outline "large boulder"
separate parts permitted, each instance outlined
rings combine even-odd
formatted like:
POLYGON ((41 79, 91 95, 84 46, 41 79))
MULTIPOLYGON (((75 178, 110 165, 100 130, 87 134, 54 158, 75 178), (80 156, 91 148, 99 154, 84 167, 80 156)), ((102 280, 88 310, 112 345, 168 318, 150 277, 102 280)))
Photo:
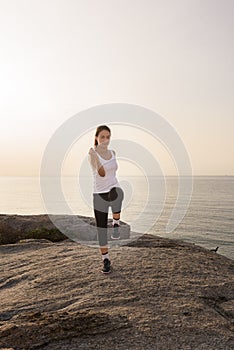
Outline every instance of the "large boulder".
MULTIPOLYGON (((97 229, 95 219, 96 218, 79 215, 49 215, 45 214, 33 215, 5 214, 0 214, 0 244, 4 244, 15 243, 21 240, 34 238, 37 239, 47 239, 54 242, 64 240, 68 238, 77 241, 97 242, 97 229)), ((120 227, 121 239, 128 239, 130 236, 130 226, 126 223, 120 220, 120 227)), ((108 219, 108 230, 107 235, 109 240, 111 240, 111 231, 114 229, 111 227, 112 219, 108 219)))

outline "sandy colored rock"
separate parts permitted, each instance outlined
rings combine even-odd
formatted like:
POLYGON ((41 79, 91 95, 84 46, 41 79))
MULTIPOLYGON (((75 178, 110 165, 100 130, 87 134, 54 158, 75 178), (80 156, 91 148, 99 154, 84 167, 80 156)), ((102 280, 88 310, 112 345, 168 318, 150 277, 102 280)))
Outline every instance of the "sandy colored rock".
POLYGON ((204 248, 178 240, 172 240, 150 235, 144 235, 137 240, 120 247, 114 247, 109 251, 113 269, 111 274, 105 276, 100 272, 102 265, 101 256, 98 248, 88 247, 69 240, 59 242, 31 241, 0 246, 1 262, 0 295, 0 348, 54 350, 101 349, 105 350, 114 349, 174 350, 189 349, 193 350, 210 349, 231 350, 234 346, 234 321, 233 312, 234 290, 234 261, 204 248))

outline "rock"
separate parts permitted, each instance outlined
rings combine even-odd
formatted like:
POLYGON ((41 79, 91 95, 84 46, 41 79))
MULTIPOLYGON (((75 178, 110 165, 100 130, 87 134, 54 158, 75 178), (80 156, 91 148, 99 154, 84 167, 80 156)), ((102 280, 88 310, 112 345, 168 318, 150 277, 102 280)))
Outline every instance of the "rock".
POLYGON ((145 234, 135 241, 122 246, 112 248, 109 252, 112 263, 112 272, 108 275, 103 275, 100 271, 103 266, 99 249, 87 246, 68 240, 47 244, 43 241, 0 245, 1 264, 0 293, 0 347, 17 350, 73 350, 86 349, 157 350, 203 349, 232 350, 234 343, 234 317, 233 313, 234 283, 233 260, 218 254, 214 254, 207 249, 185 242, 145 234))
POLYGON ((22 239, 17 242, 19 243, 38 243, 36 242, 43 243, 49 243, 50 245, 51 241, 50 240, 44 239, 22 239))
POLYGON ((234 298, 231 300, 227 301, 220 304, 220 308, 224 313, 225 314, 228 316, 229 316, 234 319, 234 298))
MULTIPOLYGON (((45 239, 54 242, 65 240, 69 237, 72 240, 77 241, 90 241, 97 242, 97 230, 95 220, 94 218, 80 215, 50 215, 44 214, 36 215, 0 214, 0 244, 10 244, 18 242, 22 242, 26 239, 45 239), (52 223, 50 217, 54 219, 52 223), (53 222, 55 222, 55 226, 53 222)), ((127 240, 130 236, 130 227, 127 223, 120 221, 121 226, 120 229, 121 237, 127 240)), ((111 227, 112 219, 108 219, 108 239, 110 239, 112 227, 111 227)))

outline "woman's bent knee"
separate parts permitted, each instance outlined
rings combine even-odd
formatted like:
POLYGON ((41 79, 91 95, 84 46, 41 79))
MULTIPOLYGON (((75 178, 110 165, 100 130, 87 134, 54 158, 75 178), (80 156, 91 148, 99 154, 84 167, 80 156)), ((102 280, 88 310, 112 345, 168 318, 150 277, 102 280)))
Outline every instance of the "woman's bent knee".
POLYGON ((110 196, 110 200, 113 201, 117 200, 118 201, 122 201, 124 197, 124 193, 122 189, 123 188, 118 187, 114 187, 110 190, 109 194, 110 196))

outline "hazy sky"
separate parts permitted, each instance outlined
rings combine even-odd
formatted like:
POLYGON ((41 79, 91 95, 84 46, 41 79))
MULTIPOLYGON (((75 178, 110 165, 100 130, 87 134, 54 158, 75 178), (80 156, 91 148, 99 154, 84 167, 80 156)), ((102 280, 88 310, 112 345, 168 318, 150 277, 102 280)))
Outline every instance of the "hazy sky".
MULTIPOLYGON (((191 158, 194 175, 234 175, 234 88, 234 39, 234 0, 91 0, 0 0, 0 91, 1 95, 0 112, 1 118, 0 151, 1 161, 0 176, 39 176, 41 158, 47 143, 54 132, 63 122, 83 109, 105 103, 122 102, 140 105, 155 111, 171 123, 182 139, 191 158)), ((155 146, 154 152, 166 174, 170 175, 177 174, 169 155, 162 148, 155 146)), ((93 133, 88 133, 82 143, 76 143, 76 153, 83 156, 93 144, 93 133)), ((131 136, 143 144, 148 142, 146 136, 140 136, 132 130, 131 136)), ((113 137, 122 136, 127 138, 128 134, 116 129, 113 137)), ((103 124, 108 124, 108 120, 103 120, 103 124)))

